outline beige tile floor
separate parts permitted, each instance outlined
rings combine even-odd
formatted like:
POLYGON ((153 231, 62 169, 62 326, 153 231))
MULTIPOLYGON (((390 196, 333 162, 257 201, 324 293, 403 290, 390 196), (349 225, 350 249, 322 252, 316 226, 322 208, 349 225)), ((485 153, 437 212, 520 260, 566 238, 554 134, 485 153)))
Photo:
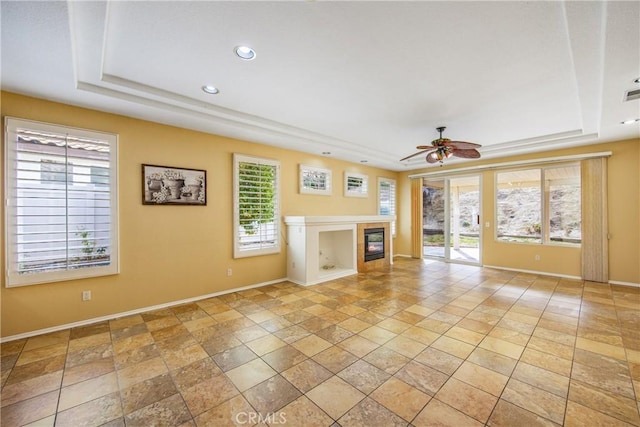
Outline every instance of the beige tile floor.
POLYGON ((640 289, 417 260, 398 259, 390 272, 363 274, 311 287, 301 287, 287 282, 221 296, 193 303, 2 344, 1 426, 217 426, 238 425, 338 426, 531 426, 535 425, 640 426, 640 289))

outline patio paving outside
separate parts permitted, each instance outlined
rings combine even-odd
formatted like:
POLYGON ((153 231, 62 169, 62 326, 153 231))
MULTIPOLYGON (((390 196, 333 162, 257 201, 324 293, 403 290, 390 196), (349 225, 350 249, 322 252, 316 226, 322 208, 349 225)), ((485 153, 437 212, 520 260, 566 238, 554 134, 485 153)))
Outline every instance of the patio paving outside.
MULTIPOLYGON (((450 253, 450 259, 453 261, 458 261, 475 263, 479 262, 479 248, 465 248, 463 247, 458 249, 451 248, 450 253)), ((444 246, 423 246, 423 256, 427 257, 444 259, 444 246)))

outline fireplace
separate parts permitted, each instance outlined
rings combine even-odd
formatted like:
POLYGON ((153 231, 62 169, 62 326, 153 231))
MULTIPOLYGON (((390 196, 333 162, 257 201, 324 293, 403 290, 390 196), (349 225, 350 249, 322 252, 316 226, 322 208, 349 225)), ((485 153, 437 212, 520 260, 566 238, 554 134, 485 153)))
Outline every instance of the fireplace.
POLYGON ((364 230, 364 261, 367 262, 378 259, 381 259, 385 257, 384 239, 384 228, 369 228, 364 230))
POLYGON ((352 275, 374 271, 386 271, 393 263, 393 241, 390 230, 391 221, 395 220, 394 216, 374 215, 364 216, 352 215, 348 216, 286 216, 288 245, 287 258, 287 277, 291 282, 305 286, 312 285, 352 275), (378 239, 370 238, 368 246, 373 250, 381 247, 384 252, 378 253, 378 258, 365 263, 365 232, 368 228, 379 232, 378 239))

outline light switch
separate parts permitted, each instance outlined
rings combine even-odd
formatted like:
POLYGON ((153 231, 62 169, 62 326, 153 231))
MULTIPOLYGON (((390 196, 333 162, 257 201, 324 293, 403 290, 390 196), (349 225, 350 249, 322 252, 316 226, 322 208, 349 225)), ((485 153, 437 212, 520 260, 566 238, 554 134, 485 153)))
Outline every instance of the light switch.
POLYGON ((485 222, 485 228, 489 228, 490 226, 490 222, 485 222))

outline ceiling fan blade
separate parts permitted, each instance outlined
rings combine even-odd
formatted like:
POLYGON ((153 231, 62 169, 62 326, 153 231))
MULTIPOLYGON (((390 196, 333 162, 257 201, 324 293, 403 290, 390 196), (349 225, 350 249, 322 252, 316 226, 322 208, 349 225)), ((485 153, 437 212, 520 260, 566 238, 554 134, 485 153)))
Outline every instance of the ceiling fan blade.
POLYGON ((452 155, 457 157, 464 158, 474 159, 482 157, 481 156, 481 154, 475 149, 455 149, 451 151, 452 155))
POLYGON ((436 156, 437 151, 432 151, 432 152, 427 154, 426 159, 427 162, 430 163, 436 163, 440 161, 440 159, 438 159, 437 154, 436 156))
POLYGON ((444 143, 444 145, 452 147, 458 149, 466 150, 469 149, 475 149, 481 147, 481 146, 482 145, 473 143, 461 141, 449 141, 444 143))
POLYGON ((435 147, 432 145, 420 145, 416 147, 416 149, 421 150, 429 149, 433 149, 435 147))
POLYGON ((415 153, 411 155, 401 159, 399 160, 402 161, 407 160, 414 157, 422 154, 431 149, 431 147, 428 149, 426 149, 415 153))

